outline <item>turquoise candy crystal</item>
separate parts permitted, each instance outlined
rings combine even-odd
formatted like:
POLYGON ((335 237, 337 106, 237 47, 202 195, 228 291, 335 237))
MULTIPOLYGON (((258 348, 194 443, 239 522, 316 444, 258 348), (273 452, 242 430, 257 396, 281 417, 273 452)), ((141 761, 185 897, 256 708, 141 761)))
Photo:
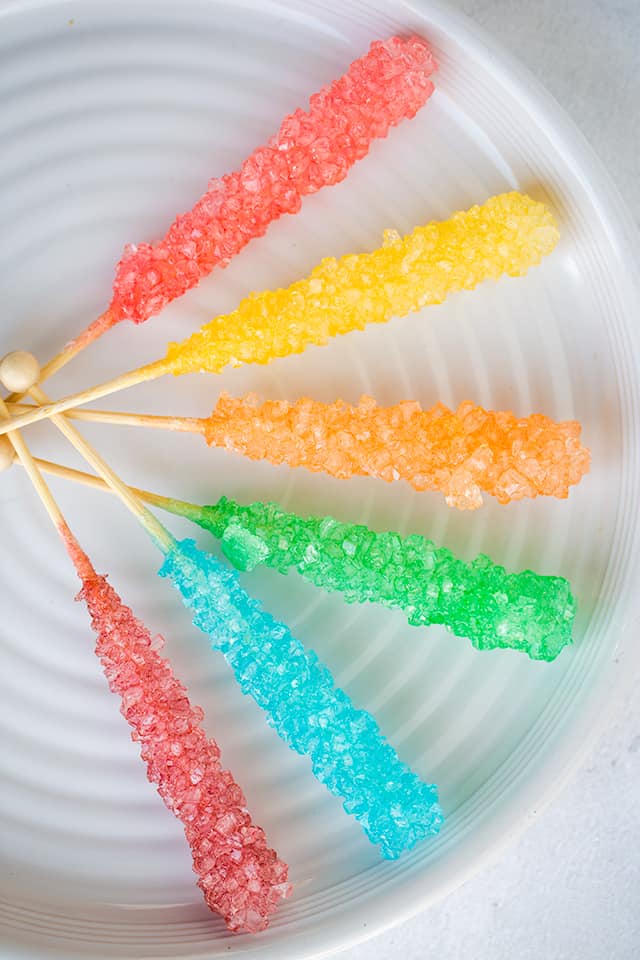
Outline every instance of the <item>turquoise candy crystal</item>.
POLYGON ((402 609, 411 625, 441 624, 458 636, 467 637, 478 649, 509 648, 525 652, 533 659, 552 661, 571 640, 576 605, 568 582, 562 577, 544 576, 528 571, 510 574, 482 553, 469 563, 455 557, 450 551, 417 534, 405 537, 393 532, 378 533, 363 525, 340 522, 330 517, 303 517, 283 511, 274 503, 257 502, 244 506, 223 497, 214 506, 194 507, 187 516, 221 540, 223 551, 233 565, 245 571, 263 563, 283 573, 292 569, 323 590, 341 592, 347 602, 373 602, 402 609))
MULTIPOLYGON (((384 857, 394 859, 424 837, 438 832, 442 819, 435 786, 423 783, 398 756, 382 735, 374 718, 367 712, 356 708, 343 690, 337 688, 329 670, 289 632, 289 628, 273 619, 240 585, 237 572, 197 548, 192 540, 183 540, 168 550, 159 575, 169 577, 194 615, 193 623, 211 638, 212 646, 223 653, 242 689, 264 709, 270 723, 291 748, 310 757, 314 775, 342 800, 345 810, 359 821, 369 839, 379 846, 384 857)), ((246 541, 247 550, 255 557, 262 552, 254 541, 246 541)))

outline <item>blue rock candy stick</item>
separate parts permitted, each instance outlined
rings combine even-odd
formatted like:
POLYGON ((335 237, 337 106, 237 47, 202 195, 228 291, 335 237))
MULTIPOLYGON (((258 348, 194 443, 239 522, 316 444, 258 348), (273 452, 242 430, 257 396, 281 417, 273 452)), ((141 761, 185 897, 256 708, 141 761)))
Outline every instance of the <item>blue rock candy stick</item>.
POLYGON ((356 708, 343 690, 337 688, 329 670, 291 634, 287 626, 273 619, 240 585, 237 572, 197 548, 192 540, 183 540, 168 551, 159 575, 169 578, 182 595, 184 604, 194 612, 194 624, 210 637, 213 647, 223 653, 244 693, 252 696, 266 712, 269 722, 293 750, 310 757, 314 775, 335 795, 342 798, 345 810, 359 821, 369 839, 379 846, 383 857, 393 860, 420 840, 438 832, 443 819, 435 786, 423 783, 399 757, 382 735, 374 718, 367 712, 356 708))

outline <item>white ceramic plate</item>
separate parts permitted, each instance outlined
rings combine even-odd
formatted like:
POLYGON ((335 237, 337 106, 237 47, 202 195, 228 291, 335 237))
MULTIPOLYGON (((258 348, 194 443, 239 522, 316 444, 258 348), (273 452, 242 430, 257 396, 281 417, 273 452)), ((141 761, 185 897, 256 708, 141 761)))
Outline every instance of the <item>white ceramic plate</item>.
MULTIPOLYGON (((79 540, 149 627, 167 634, 167 650, 248 796, 250 806, 290 868, 296 891, 263 936, 232 938, 201 903, 181 829, 153 791, 93 653, 92 636, 69 563, 18 467, 0 478, 0 519, 3 534, 0 693, 2 756, 0 890, 4 957, 297 957, 313 955, 355 942, 415 912, 459 882, 538 811, 577 761, 596 722, 636 660, 632 586, 638 582, 638 465, 637 290, 629 257, 633 233, 605 175, 553 101, 465 21, 433 3, 162 0, 4 3, 0 20, 1 351, 22 347, 45 359, 107 304, 114 264, 125 242, 153 238, 200 194, 208 178, 232 169, 277 127, 279 118, 344 69, 374 38, 412 29, 430 40, 441 64, 435 97, 417 118, 374 147, 343 184, 306 200, 301 215, 280 221, 230 265, 141 329, 124 323, 51 382, 51 394, 68 393, 160 355, 167 340, 182 336, 253 289, 290 283, 325 255, 376 247, 386 226, 405 231, 506 189, 522 188, 554 205, 563 236, 556 253, 524 279, 500 281, 383 328, 366 330, 270 367, 153 383, 118 397, 114 407, 205 415, 222 387, 237 393, 253 388, 270 397, 356 398, 365 390, 386 403, 414 397, 426 405, 470 398, 490 407, 582 420, 594 470, 565 502, 490 503, 473 515, 449 512, 440 497, 371 481, 339 482, 210 451, 198 440, 96 426, 85 431, 130 481, 194 501, 211 502, 224 492, 240 499, 273 498, 293 508, 425 534, 471 558, 481 548, 513 570, 528 567, 569 577, 580 604, 575 647, 548 666, 509 652, 480 653, 438 629, 414 630, 392 611, 346 605, 298 580, 263 571, 245 581, 308 644, 318 650, 356 702, 371 710, 404 759, 439 786, 448 822, 440 837, 394 863, 381 862, 357 827, 264 723, 257 707, 240 695, 220 658, 210 653, 167 583, 154 577, 160 557, 128 515, 110 497, 53 484, 79 540)), ((28 430, 41 455, 77 463, 50 424, 28 430)))

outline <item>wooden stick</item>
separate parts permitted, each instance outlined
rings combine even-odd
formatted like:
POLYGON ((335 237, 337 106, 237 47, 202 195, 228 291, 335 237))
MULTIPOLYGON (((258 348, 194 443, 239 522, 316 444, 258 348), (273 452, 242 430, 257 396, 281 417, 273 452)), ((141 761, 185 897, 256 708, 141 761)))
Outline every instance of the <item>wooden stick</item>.
MULTIPOLYGON (((171 534, 131 491, 96 451, 62 415, 54 414, 50 417, 56 426, 100 475, 141 523, 160 548, 166 553, 175 541, 171 534)), ((52 405, 47 397, 39 387, 35 386, 29 390, 30 395, 39 403, 52 405)))
MULTIPOLYGON (((35 462, 41 471, 103 492, 114 494, 115 492, 104 480, 91 474, 43 459, 36 458, 35 462)), ((129 486, 130 491, 140 499, 177 516, 193 519, 194 513, 199 513, 198 508, 192 503, 167 497, 135 486, 129 486)))
POLYGON ((114 317, 108 309, 86 327, 84 331, 71 341, 55 356, 42 367, 39 382, 40 384, 64 366, 86 347, 114 325, 114 317))
MULTIPOLYGON (((26 471, 50 518, 58 530, 65 523, 63 515, 21 435, 12 428, 8 433, 9 439, 13 446, 19 461, 26 471)), ((0 417, 10 419, 9 411, 4 401, 0 398, 0 417)))
MULTIPOLYGON (((203 431, 203 420, 199 418, 176 417, 111 411, 91 410, 72 408, 66 412, 65 416, 79 421, 94 422, 128 426, 147 427, 172 431, 199 433, 203 431)), ((28 412, 36 409, 33 404, 15 403, 7 403, 12 414, 28 412)))
POLYGON ((49 401, 13 419, 10 425, 6 423, 0 423, 0 435, 11 429, 20 429, 34 422, 62 413, 71 408, 91 401, 118 391, 161 376, 169 371, 165 362, 161 360, 137 369, 84 391, 53 402, 49 401))
MULTIPOLYGON (((109 308, 95 320, 77 337, 65 345, 63 349, 43 366, 40 370, 38 382, 42 383, 65 365, 87 346, 99 337, 114 324, 113 317, 109 308)), ((15 402, 23 397, 24 393, 14 392, 7 398, 7 402, 15 402)))
MULTIPOLYGON (((42 472, 111 494, 115 493, 112 487, 99 477, 70 467, 35 457, 36 464, 42 472)), ((194 505, 190 503, 163 496, 144 489, 129 485, 129 490, 138 498, 176 515, 189 518, 194 513, 194 505)))

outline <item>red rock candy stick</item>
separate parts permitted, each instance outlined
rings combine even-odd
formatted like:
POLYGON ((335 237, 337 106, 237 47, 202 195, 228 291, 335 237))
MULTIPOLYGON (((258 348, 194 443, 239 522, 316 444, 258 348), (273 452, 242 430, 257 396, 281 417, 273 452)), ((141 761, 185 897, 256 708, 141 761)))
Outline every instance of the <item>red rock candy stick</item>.
MULTIPOLYGON (((96 649, 111 689, 122 697, 122 713, 133 728, 133 739, 141 742, 141 754, 146 763, 149 780, 155 782, 166 805, 183 823, 201 890, 210 909, 220 913, 231 931, 256 932, 264 928, 282 898, 290 893, 286 866, 268 846, 264 831, 252 823, 243 794, 230 772, 221 768, 219 747, 201 730, 202 710, 190 704, 184 687, 175 677, 168 662, 161 658, 148 630, 127 608, 103 576, 99 576, 73 536, 19 433, 11 432, 9 438, 63 540, 83 585, 80 597, 85 600, 98 638, 96 649)), ((6 415, 6 408, 0 400, 0 415, 6 415)))
POLYGON ((344 180, 352 165, 367 154, 373 141, 387 136, 390 128, 415 115, 434 90, 429 76, 437 67, 430 50, 420 38, 393 38, 372 43, 368 54, 353 62, 344 75, 311 96, 308 111, 300 109, 284 118, 277 133, 244 161, 238 171, 210 181, 207 191, 189 212, 177 217, 162 240, 156 244, 143 243, 126 247, 116 271, 110 308, 43 368, 43 378, 50 375, 101 334, 125 318, 140 324, 193 287, 216 266, 225 266, 252 239, 263 235, 270 223, 284 214, 299 211, 303 197, 344 180))
POLYGON ((290 891, 287 867, 269 847, 263 829, 253 823, 242 791, 229 771, 221 768, 219 747, 202 730, 203 710, 189 702, 186 690, 158 651, 160 645, 120 598, 104 576, 98 575, 66 525, 59 529, 83 585, 78 598, 85 600, 97 637, 96 650, 111 690, 122 698, 121 712, 132 728, 132 740, 139 741, 149 780, 157 785, 158 791, 168 809, 182 822, 193 857, 193 868, 208 907, 221 915, 230 931, 256 933, 267 926, 270 916, 290 891))

